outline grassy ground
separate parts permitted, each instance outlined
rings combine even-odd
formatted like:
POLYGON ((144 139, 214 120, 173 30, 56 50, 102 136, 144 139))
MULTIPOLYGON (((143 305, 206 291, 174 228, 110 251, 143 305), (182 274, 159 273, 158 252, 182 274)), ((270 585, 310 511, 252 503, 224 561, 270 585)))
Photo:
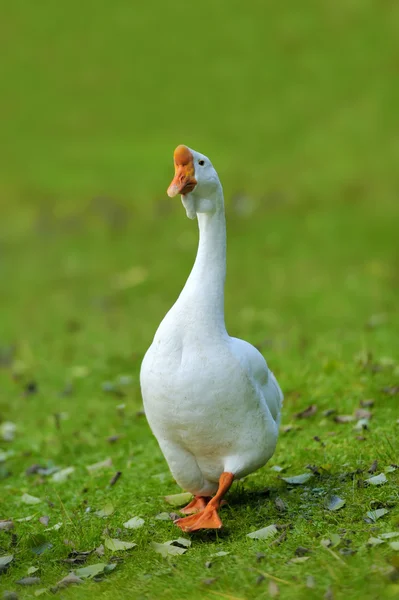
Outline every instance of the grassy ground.
POLYGON ((0 555, 15 557, 0 577, 0 589, 17 591, 19 598, 32 598, 39 589, 45 594, 75 566, 63 561, 72 550, 93 551, 109 537, 137 543, 133 549, 88 556, 86 564, 117 563, 113 572, 57 592, 62 598, 263 598, 392 599, 398 592, 399 563, 393 537, 373 546, 368 539, 399 530, 398 471, 389 466, 398 462, 398 277, 397 264, 398 123, 397 32, 399 12, 395 3, 358 1, 298 2, 204 2, 188 9, 186 3, 149 2, 137 9, 129 2, 56 5, 18 0, 3 6, 0 26, 2 127, 0 153, 0 345, 0 518, 13 520, 14 528, 0 533, 0 555), (154 518, 161 512, 177 511, 163 500, 165 495, 179 492, 142 415, 138 377, 140 362, 156 328, 183 285, 196 253, 197 233, 178 202, 166 199, 173 147, 184 142, 211 156, 225 186, 228 222, 228 277, 226 291, 226 318, 229 332, 259 345, 279 379, 286 396, 281 435, 275 455, 268 466, 235 485, 223 510, 224 531, 193 535, 186 554, 164 558, 150 545, 179 537, 172 522, 154 518), (32 466, 74 468, 67 480, 56 483, 49 472, 25 473, 32 466), (281 526, 274 538, 250 540, 246 534, 271 524, 281 526), (361 401, 373 399, 367 429, 356 429, 361 401), (374 460, 374 474, 385 473, 387 482, 380 486, 364 484, 374 460), (32 566, 40 580, 30 588, 17 584, 32 566), (280 478, 315 472, 303 485, 290 486, 280 478), (336 512, 325 507, 333 494, 347 502, 336 512), (122 525, 133 516, 143 517, 144 525, 135 531, 122 525), (318 410, 303 420, 293 416, 312 404, 318 410), (382 508, 389 511, 374 523, 366 513, 382 508), (86 467, 109 458, 113 464, 90 472, 86 467), (23 504, 24 492, 41 500, 37 505, 23 504), (353 422, 336 423, 335 416, 353 415, 353 422), (111 506, 112 514, 102 517, 95 512, 111 506), (123 474, 112 487, 108 484, 118 470, 123 474), (59 530, 44 531, 61 522, 59 530), (49 516, 47 527, 38 519, 49 516))

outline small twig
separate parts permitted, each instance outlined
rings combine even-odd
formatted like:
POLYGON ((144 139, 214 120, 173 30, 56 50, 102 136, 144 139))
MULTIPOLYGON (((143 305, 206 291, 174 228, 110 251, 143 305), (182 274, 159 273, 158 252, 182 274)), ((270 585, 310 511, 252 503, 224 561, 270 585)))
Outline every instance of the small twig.
POLYGON ((236 597, 231 595, 220 592, 215 592, 217 591, 210 590, 210 593, 221 597, 226 598, 229 600, 244 600, 246 599, 236 597))
POLYGON ((267 573, 263 571, 258 571, 265 577, 271 579, 277 582, 283 583, 289 585, 294 585, 294 583, 277 577, 267 573))
POLYGON ((109 486, 112 487, 118 481, 122 474, 122 472, 121 471, 117 471, 114 475, 110 481, 109 486))
POLYGON ((283 542, 287 536, 287 530, 284 530, 282 534, 277 538, 270 543, 269 546, 270 547, 274 545, 277 545, 283 542))

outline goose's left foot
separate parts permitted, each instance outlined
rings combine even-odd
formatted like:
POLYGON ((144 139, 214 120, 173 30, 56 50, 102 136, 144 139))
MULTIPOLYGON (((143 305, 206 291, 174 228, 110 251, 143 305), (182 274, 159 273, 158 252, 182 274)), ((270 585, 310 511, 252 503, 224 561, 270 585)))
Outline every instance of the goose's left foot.
POLYGON ((235 476, 231 473, 225 472, 220 477, 218 490, 216 494, 209 502, 204 509, 191 516, 178 519, 174 522, 182 531, 189 532, 201 529, 207 529, 214 528, 219 529, 223 526, 217 511, 220 507, 224 496, 232 485, 235 476))
POLYGON ((210 499, 202 496, 195 496, 193 500, 186 506, 179 511, 179 512, 189 515, 197 513, 203 510, 207 505, 210 499))

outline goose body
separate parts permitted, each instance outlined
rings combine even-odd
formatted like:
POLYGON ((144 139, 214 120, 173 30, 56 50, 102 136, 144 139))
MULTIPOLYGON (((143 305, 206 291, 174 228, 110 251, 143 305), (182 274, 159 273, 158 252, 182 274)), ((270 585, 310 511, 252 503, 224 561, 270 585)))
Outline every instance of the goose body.
MULTIPOLYGON (((228 474, 228 488, 234 478, 240 478, 262 467, 273 454, 276 446, 283 396, 275 377, 261 354, 248 342, 229 336, 226 330, 224 316, 224 287, 226 268, 226 231, 222 188, 215 170, 207 157, 184 146, 179 146, 175 152, 175 177, 168 191, 171 197, 180 192, 188 217, 198 219, 200 238, 195 264, 181 294, 160 325, 142 363, 140 379, 145 412, 151 428, 178 484, 197 498, 209 498, 221 489, 221 475, 228 474)), ((215 514, 213 520, 201 525, 204 519, 200 514, 176 522, 184 530, 222 526, 215 514)), ((206 507, 206 502, 194 504, 193 512, 206 507)), ((220 506, 219 500, 213 508, 220 506)))

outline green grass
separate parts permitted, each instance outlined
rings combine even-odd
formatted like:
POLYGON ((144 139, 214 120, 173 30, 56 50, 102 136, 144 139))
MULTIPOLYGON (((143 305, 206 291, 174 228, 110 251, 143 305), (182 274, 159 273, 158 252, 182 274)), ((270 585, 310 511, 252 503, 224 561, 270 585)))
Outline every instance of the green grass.
MULTIPOLYGON (((0 444, 9 457, 0 464, 0 518, 35 517, 0 535, 0 556, 12 553, 15 559, 0 577, 0 590, 18 590, 19 598, 32 598, 36 589, 48 589, 71 570, 64 560, 73 547, 86 552, 102 544, 104 531, 138 546, 118 555, 117 567, 99 582, 92 581, 57 592, 61 598, 243 598, 269 598, 268 579, 258 580, 262 572, 285 581, 278 583, 281 598, 323 598, 329 588, 335 600, 393 598, 398 592, 398 556, 388 543, 369 548, 367 539, 399 528, 398 471, 387 473, 387 483, 379 487, 363 485, 373 460, 378 460, 378 473, 398 460, 398 395, 393 395, 399 376, 397 239, 399 146, 397 34, 399 11, 395 3, 359 0, 263 2, 146 3, 137 8, 130 1, 59 4, 17 0, 3 5, 0 27, 1 131, 0 160, 0 345, 2 349, 0 420, 16 423, 15 440, 0 444), (211 156, 226 191, 228 230, 228 275, 226 289, 226 319, 229 332, 260 346, 285 391, 283 428, 276 453, 269 465, 234 486, 222 511, 225 530, 191 536, 192 545, 182 557, 162 558, 149 544, 179 537, 173 522, 156 520, 156 514, 170 509, 162 497, 179 491, 143 417, 138 378, 140 362, 156 328, 184 284, 195 255, 198 233, 178 202, 166 198, 165 190, 172 174, 172 150, 183 142, 211 156), (340 425, 322 411, 353 414, 363 399, 375 399, 368 431, 353 431, 356 421, 340 425), (57 484, 41 474, 24 475, 32 464, 76 467, 67 482, 57 484), (289 526, 285 540, 250 540, 245 534, 273 523, 289 526), (320 474, 294 489, 282 481, 272 465, 284 467, 283 477, 308 472, 307 465, 318 465, 320 474), (30 588, 15 584, 33 565, 41 583, 30 588), (325 501, 333 493, 347 501, 337 513, 326 510, 325 501), (134 514, 146 519, 141 530, 124 530, 122 524, 134 514), (373 525, 364 521, 367 511, 384 507, 390 511, 373 525), (111 456, 113 466, 90 474, 85 467, 111 456), (305 563, 290 563, 299 545, 311 550, 305 563), (319 411, 308 419, 296 420, 294 414, 315 403, 319 411), (128 385, 105 391, 103 382, 116 382, 120 376, 131 376, 128 385), (49 526, 62 522, 60 530, 46 532, 38 517, 49 515, 49 526), (342 539, 330 552, 320 541, 336 534, 342 539), (44 537, 53 545, 38 556, 31 551, 44 537), (114 513, 103 520, 93 513, 112 502, 114 513), (25 492, 44 500, 33 507, 20 502, 25 492), (123 474, 113 488, 108 483, 118 469, 123 474), (27 395, 25 386, 34 380, 38 392, 27 395), (286 504, 286 511, 276 509, 277 496, 286 504), (314 588, 306 588, 307 577, 314 577, 314 588), (121 437, 112 445, 106 439, 114 434, 121 437), (219 550, 230 554, 211 559, 219 550)), ((103 558, 89 557, 88 564, 114 561, 108 549, 103 558)))

